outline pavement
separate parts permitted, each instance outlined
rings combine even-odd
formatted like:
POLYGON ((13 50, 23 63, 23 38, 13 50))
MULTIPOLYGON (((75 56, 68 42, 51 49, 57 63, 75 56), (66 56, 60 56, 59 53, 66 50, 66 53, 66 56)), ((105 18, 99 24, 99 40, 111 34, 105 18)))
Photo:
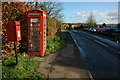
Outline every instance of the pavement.
POLYGON ((86 67, 85 66, 85 62, 84 62, 82 57, 75 43, 69 33, 67 33, 68 35, 67 34, 67 39, 66 41, 67 45, 60 51, 56 53, 47 55, 48 56, 42 57, 35 57, 32 59, 40 61, 39 65, 38 66, 35 70, 37 72, 42 75, 47 79, 49 80, 54 79, 56 80, 57 79, 67 80, 65 79, 72 80, 70 79, 75 80, 75 79, 82 80, 91 80, 90 77, 89 73, 86 67))

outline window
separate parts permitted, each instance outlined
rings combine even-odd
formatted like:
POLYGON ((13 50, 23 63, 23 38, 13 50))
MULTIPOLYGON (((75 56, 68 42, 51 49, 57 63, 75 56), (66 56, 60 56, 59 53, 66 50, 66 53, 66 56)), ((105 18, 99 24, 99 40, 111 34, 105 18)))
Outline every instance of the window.
POLYGON ((30 22, 38 22, 40 20, 36 18, 32 18, 31 20, 30 18, 30 22))

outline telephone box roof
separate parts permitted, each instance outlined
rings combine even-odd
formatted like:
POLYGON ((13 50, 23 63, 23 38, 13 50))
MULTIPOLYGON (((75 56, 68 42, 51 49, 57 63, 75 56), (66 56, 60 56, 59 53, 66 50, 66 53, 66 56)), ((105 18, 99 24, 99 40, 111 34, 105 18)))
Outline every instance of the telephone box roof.
POLYGON ((35 12, 33 11, 41 12, 46 14, 46 12, 42 10, 36 9, 32 9, 34 10, 30 10, 26 11, 26 13, 35 12))

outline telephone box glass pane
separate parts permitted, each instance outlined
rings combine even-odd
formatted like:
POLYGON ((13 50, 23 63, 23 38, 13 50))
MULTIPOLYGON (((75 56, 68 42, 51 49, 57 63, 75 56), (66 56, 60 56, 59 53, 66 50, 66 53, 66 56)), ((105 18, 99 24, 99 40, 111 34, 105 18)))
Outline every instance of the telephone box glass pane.
POLYGON ((40 47, 40 33, 39 35, 40 31, 40 22, 39 24, 40 19, 35 18, 31 18, 29 24, 30 25, 29 28, 29 34, 28 32, 29 36, 28 40, 29 38, 28 43, 28 50, 31 51, 39 51, 40 47))
POLYGON ((38 19, 34 18, 29 21, 31 22, 38 22, 40 20, 38 19))
POLYGON ((30 13, 27 15, 40 15, 40 13, 30 13))

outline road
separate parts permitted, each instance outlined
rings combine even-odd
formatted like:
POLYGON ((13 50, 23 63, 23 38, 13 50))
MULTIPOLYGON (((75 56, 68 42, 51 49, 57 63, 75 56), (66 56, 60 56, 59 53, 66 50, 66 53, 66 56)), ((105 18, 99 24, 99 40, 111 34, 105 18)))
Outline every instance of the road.
MULTIPOLYGON (((117 79, 119 78, 119 74, 118 76, 120 70, 119 69, 120 65, 119 67, 120 60, 119 62, 120 56, 119 58, 120 53, 119 50, 120 46, 119 43, 115 42, 109 40, 98 36, 88 32, 80 31, 76 31, 78 32, 71 30, 69 30, 70 35, 71 34, 79 49, 79 50, 83 57, 87 67, 94 79, 102 78, 113 78, 113 80, 117 79)), ((103 80, 105 80, 103 79, 101 79, 103 80)), ((105 79, 106 80, 108 79, 105 79)))

